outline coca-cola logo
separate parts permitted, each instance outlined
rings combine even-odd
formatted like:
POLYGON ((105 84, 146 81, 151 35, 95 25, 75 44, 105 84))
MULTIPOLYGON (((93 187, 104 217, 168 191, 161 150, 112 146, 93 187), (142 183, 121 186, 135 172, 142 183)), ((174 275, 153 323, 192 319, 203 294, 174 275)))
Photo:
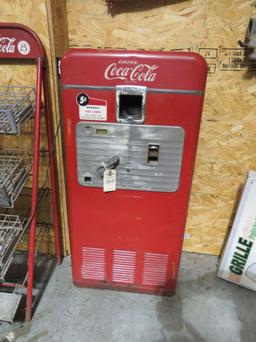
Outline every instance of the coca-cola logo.
POLYGON ((0 37, 0 53, 11 54, 15 53, 16 51, 16 45, 17 45, 17 49, 20 54, 24 55, 28 55, 30 52, 30 45, 27 41, 23 40, 19 41, 18 44, 16 42, 16 38, 12 37, 0 37))
POLYGON ((15 38, 4 37, 0 37, 0 52, 5 53, 14 53, 15 51, 15 44, 14 44, 16 40, 15 38))
POLYGON ((112 63, 108 65, 104 73, 104 77, 108 80, 112 80, 116 79, 125 81, 140 82, 151 82, 155 81, 157 75, 156 70, 158 69, 158 65, 140 64, 136 61, 119 61, 116 63, 112 63))

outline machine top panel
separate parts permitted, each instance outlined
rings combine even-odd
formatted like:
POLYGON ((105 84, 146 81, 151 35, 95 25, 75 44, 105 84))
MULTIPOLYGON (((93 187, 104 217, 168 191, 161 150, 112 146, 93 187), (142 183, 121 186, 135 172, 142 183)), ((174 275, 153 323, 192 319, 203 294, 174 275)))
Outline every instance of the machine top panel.
POLYGON ((61 75, 62 83, 64 88, 80 87, 101 87, 107 90, 118 85, 131 85, 144 86, 153 91, 158 91, 159 89, 172 90, 194 91, 195 95, 201 95, 204 93, 207 71, 207 65, 203 57, 195 53, 175 52, 161 52, 106 50, 80 49, 70 49, 65 54, 61 61, 61 75))

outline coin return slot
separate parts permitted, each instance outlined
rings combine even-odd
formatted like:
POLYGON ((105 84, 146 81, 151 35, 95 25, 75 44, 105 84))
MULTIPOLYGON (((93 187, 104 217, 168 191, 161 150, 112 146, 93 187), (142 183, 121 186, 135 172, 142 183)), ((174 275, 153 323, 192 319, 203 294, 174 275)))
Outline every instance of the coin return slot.
POLYGON ((148 159, 147 161, 149 165, 157 165, 159 161, 159 145, 155 145, 155 144, 153 145, 149 145, 148 148, 148 159))

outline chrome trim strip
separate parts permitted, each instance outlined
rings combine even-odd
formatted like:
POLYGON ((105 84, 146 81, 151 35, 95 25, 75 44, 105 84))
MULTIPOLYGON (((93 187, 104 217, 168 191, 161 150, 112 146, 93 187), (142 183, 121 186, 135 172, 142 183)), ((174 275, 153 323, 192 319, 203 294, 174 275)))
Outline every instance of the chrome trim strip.
MULTIPOLYGON (((203 96, 204 95, 204 91, 198 90, 185 90, 171 89, 151 88, 147 88, 147 92, 152 93, 174 94, 193 95, 199 96, 203 96)), ((63 85, 63 89, 81 89, 88 90, 116 90, 116 87, 114 86, 108 86, 80 85, 74 85, 66 84, 68 85, 63 85)))

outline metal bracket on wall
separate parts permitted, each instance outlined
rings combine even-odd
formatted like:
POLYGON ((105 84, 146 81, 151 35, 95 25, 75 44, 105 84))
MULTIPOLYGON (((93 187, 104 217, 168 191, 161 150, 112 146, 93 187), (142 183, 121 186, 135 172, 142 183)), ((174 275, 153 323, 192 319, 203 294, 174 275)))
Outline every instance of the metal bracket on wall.
POLYGON ((61 62, 60 58, 56 58, 57 70, 58 79, 62 78, 61 77, 61 70, 60 66, 61 62))
POLYGON ((256 18, 250 18, 247 29, 244 42, 240 40, 238 42, 241 47, 252 49, 252 51, 248 56, 248 58, 252 60, 256 60, 256 18))
POLYGON ((111 8, 116 5, 121 4, 119 3, 123 2, 127 0, 106 0, 108 6, 111 8))

